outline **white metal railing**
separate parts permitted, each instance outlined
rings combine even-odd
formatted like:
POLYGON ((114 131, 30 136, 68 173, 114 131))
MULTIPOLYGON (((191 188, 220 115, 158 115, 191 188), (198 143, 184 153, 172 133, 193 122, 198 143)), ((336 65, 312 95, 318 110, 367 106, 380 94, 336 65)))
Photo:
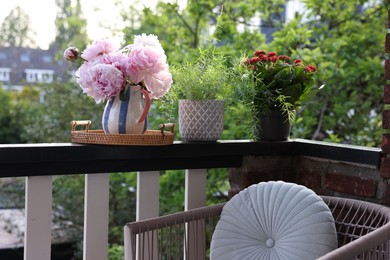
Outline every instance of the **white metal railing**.
MULTIPOLYGON (((26 210, 24 246, 24 260, 49 260, 51 253, 51 229, 52 225, 51 221, 52 211, 52 176, 36 176, 32 177, 26 177, 26 210)), ((109 174, 85 174, 84 227, 83 260, 104 260, 108 259, 108 227, 109 205, 109 174)), ((146 171, 137 173, 137 194, 136 219, 140 220, 159 216, 159 183, 160 175, 159 171, 146 171)), ((206 205, 206 185, 207 169, 194 169, 185 171, 185 210, 201 207, 206 205)))

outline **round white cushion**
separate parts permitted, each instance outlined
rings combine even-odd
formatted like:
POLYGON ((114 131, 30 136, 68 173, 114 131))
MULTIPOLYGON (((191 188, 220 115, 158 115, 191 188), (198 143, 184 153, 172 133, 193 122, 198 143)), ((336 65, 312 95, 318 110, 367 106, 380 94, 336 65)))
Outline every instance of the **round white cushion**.
POLYGON ((278 181, 270 181, 253 185, 242 191, 225 204, 213 235, 211 243, 210 259, 214 260, 255 259, 302 260, 306 259, 313 260, 337 248, 337 235, 333 217, 327 205, 312 190, 300 185, 278 181))

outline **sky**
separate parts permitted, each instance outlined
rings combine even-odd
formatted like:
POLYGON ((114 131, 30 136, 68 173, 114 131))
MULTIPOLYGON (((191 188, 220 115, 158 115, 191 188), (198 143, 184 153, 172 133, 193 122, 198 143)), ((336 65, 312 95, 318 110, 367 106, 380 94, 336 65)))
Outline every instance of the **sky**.
MULTIPOLYGON (((4 19, 10 12, 14 8, 19 5, 30 17, 32 23, 32 27, 36 33, 36 38, 38 46, 43 49, 47 49, 49 44, 55 38, 55 27, 54 23, 57 11, 57 7, 55 4, 55 0, 0 0, 0 23, 2 23, 4 19)), ((115 5, 115 0, 81 0, 84 17, 86 18, 88 23, 87 28, 87 33, 91 39, 95 39, 107 36, 107 37, 111 37, 112 35, 110 31, 106 29, 104 25, 114 25, 116 17, 119 17, 120 11, 115 5)), ((157 0, 149 0, 147 1, 141 1, 145 6, 154 7, 157 0)), ((120 0, 127 6, 133 3, 133 0, 120 0)))
MULTIPOLYGON (((36 33, 36 40, 39 47, 43 49, 47 49, 51 41, 53 41, 55 37, 55 27, 54 23, 57 11, 57 7, 55 4, 55 0, 0 0, 0 25, 4 19, 10 12, 14 8, 19 5, 30 17, 32 23, 32 27, 36 33)), ((82 7, 84 16, 87 20, 87 32, 90 39, 98 39, 104 37, 112 37, 112 32, 106 28, 108 26, 120 30, 120 24, 116 23, 117 19, 120 15, 120 11, 115 4, 116 0, 80 0, 82 7)), ((295 12, 303 8, 299 0, 291 0, 287 3, 289 12, 287 13, 288 18, 292 18, 295 12)), ((153 8, 158 0, 137 0, 143 5, 153 8)), ((136 0, 121 0, 124 6, 129 6, 135 2, 136 0)), ((179 4, 183 7, 185 6, 186 0, 178 0, 179 4)), ((164 0, 167 1, 177 1, 175 0, 164 0)))

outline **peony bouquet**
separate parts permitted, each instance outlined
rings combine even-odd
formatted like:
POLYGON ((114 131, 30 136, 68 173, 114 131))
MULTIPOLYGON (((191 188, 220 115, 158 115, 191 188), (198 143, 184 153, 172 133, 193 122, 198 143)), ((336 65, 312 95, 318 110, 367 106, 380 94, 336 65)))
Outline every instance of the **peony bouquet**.
POLYGON ((121 49, 114 42, 107 39, 97 40, 87 46, 81 55, 77 48, 73 47, 67 48, 64 53, 64 58, 69 61, 74 61, 80 58, 84 61, 76 72, 77 81, 80 86, 87 95, 93 97, 97 103, 117 95, 121 93, 127 85, 139 85, 148 92, 151 98, 159 98, 166 94, 170 88, 173 81, 167 62, 167 58, 157 36, 143 34, 134 36, 134 43, 121 49))

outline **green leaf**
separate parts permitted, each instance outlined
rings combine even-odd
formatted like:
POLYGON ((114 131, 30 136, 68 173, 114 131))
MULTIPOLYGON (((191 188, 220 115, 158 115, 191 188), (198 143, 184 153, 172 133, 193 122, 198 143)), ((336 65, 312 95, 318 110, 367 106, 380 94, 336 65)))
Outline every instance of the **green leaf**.
POLYGON ((292 104, 294 104, 299 100, 301 95, 302 95, 302 85, 300 84, 294 84, 296 85, 289 86, 283 90, 282 91, 281 93, 287 97, 288 97, 286 101, 292 104))

